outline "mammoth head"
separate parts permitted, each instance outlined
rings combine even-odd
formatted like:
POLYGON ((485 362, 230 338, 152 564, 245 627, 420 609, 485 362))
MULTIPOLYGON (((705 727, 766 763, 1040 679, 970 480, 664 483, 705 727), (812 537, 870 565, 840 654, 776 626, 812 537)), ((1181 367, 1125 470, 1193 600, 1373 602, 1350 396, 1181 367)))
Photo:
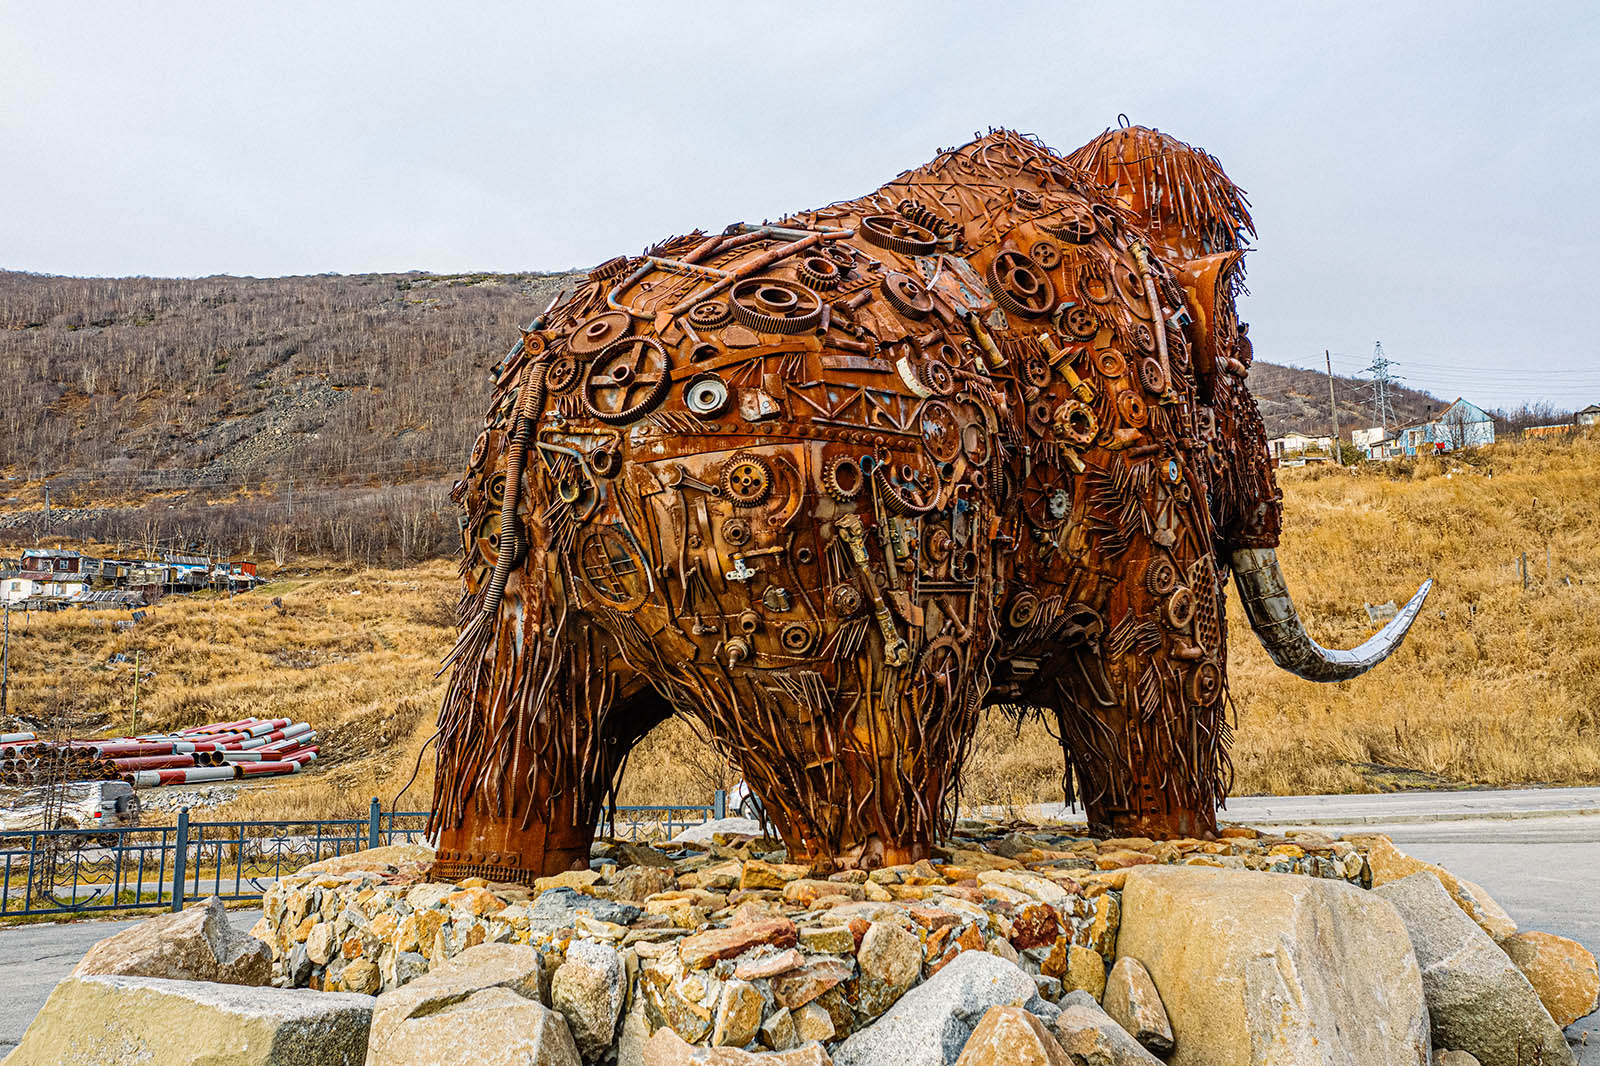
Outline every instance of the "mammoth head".
POLYGON ((1281 497, 1262 419, 1246 380, 1254 356, 1247 325, 1239 320, 1235 299, 1242 289, 1247 238, 1255 235, 1246 196, 1210 154, 1151 128, 1124 124, 1107 131, 1070 155, 1067 161, 1098 181, 1136 221, 1182 294, 1184 328, 1194 353, 1197 401, 1224 446, 1213 469, 1211 505, 1219 567, 1231 566, 1251 627, 1275 663, 1310 681, 1339 681, 1359 676, 1398 649, 1432 586, 1428 580, 1385 628, 1351 652, 1325 649, 1311 639, 1300 620, 1275 554, 1281 526, 1281 497))

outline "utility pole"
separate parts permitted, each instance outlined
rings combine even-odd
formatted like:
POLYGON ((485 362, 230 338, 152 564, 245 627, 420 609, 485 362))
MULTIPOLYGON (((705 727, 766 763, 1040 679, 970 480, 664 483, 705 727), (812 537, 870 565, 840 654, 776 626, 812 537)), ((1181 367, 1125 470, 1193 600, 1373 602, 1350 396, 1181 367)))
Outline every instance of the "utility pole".
POLYGON ((1397 421, 1392 405, 1392 390, 1402 378, 1390 373, 1390 369, 1398 364, 1386 359, 1380 341, 1375 343, 1373 362, 1363 372, 1373 375, 1367 387, 1372 396, 1374 418, 1386 432, 1390 424, 1397 421))
POLYGON ((1331 368, 1331 353, 1325 348, 1325 358, 1330 396, 1330 411, 1332 419, 1333 429, 1334 456, 1338 464, 1342 466, 1342 447, 1334 386, 1334 380, 1331 368))
POLYGON ((139 686, 141 667, 141 657, 142 653, 141 649, 136 649, 131 719, 129 732, 131 737, 137 735, 138 706, 139 686))

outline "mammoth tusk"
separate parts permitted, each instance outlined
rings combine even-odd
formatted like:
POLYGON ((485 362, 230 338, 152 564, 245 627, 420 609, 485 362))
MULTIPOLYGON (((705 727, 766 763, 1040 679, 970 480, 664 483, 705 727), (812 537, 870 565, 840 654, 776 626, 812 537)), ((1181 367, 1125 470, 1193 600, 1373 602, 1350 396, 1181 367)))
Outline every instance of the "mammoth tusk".
POLYGON ((1412 598, 1382 630, 1352 650, 1323 649, 1307 634, 1289 593, 1273 548, 1250 548, 1233 551, 1231 561, 1244 609, 1253 630, 1275 664, 1304 679, 1319 682, 1342 681, 1357 677, 1388 657, 1399 647, 1420 610, 1434 582, 1426 580, 1412 598))

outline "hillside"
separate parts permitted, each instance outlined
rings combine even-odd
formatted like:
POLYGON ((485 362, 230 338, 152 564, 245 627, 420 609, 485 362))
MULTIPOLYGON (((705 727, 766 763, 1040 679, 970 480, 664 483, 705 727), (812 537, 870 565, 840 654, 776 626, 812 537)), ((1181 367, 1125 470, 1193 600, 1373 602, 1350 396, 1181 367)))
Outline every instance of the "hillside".
MULTIPOLYGON (((1328 378, 1325 371, 1275 364, 1258 359, 1252 367, 1249 379, 1270 437, 1298 431, 1309 435, 1331 435, 1333 427, 1330 415, 1328 378)), ((1334 398, 1337 402, 1341 435, 1347 441, 1353 429, 1374 425, 1370 396, 1362 380, 1334 375, 1334 398)), ((1439 412, 1454 397, 1438 398, 1421 391, 1398 387, 1391 392, 1391 401, 1399 426, 1419 421, 1439 412)))
MULTIPOLYGON (((165 541, 258 555, 326 554, 372 562, 424 558, 454 548, 455 522, 445 494, 477 435, 489 393, 488 369, 504 354, 523 325, 575 274, 398 274, 275 278, 80 279, 0 271, 0 389, 21 401, 5 405, 0 450, 0 543, 26 544, 57 537, 145 543, 165 541), (52 509, 47 523, 43 508, 47 481, 52 509)), ((1257 362, 1250 379, 1271 433, 1329 431, 1327 382, 1320 372, 1257 362)), ((1371 423, 1351 379, 1337 379, 1343 432, 1371 423)), ((1421 418, 1440 401, 1404 388, 1394 398, 1401 419, 1421 418)))

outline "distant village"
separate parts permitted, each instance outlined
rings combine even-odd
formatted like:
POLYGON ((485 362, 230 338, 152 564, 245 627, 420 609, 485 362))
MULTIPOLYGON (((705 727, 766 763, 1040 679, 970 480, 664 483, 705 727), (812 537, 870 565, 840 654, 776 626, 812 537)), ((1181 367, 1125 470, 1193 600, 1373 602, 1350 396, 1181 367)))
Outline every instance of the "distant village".
MULTIPOLYGON (((1493 444, 1496 438, 1494 419, 1481 408, 1458 397, 1435 418, 1399 427, 1375 427, 1353 430, 1350 443, 1368 460, 1387 461, 1475 448, 1493 444)), ((1334 438, 1328 435, 1314 435, 1292 432, 1269 440, 1269 450, 1281 466, 1298 466, 1335 461, 1334 438)), ((1593 404, 1576 413, 1571 421, 1550 425, 1528 427, 1522 431, 1526 437, 1560 437, 1584 428, 1600 424, 1600 404, 1593 404)))
POLYGON ((0 604, 20 610, 51 610, 72 607, 127 610, 148 606, 166 595, 211 590, 226 592, 245 591, 260 583, 255 563, 161 550, 154 559, 100 558, 64 549, 30 549, 14 564, 0 560, 0 604))

